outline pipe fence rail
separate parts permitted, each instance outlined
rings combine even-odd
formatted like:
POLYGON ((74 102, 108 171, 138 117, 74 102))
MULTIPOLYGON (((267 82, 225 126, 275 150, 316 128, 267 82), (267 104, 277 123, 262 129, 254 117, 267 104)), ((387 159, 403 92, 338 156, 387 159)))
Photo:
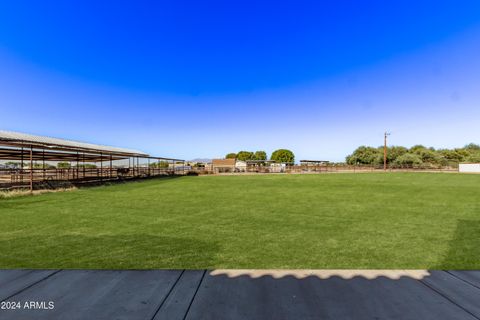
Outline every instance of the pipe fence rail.
MULTIPOLYGON (((239 167, 222 167, 219 169, 211 165, 207 165, 203 167, 192 167, 188 170, 197 174, 231 174, 254 173, 293 173, 297 174, 306 173, 315 173, 356 172, 381 172, 385 171, 383 165, 354 165, 332 164, 325 164, 323 165, 286 165, 282 167, 278 166, 250 166, 238 168, 239 167)), ((387 166, 387 172, 458 172, 458 168, 456 167, 410 166, 406 165, 402 166, 395 165, 387 166)))
POLYGON ((0 169, 0 189, 30 188, 30 184, 33 189, 45 187, 39 182, 47 182, 54 186, 56 182, 65 182, 67 181, 76 183, 89 182, 104 182, 116 180, 121 180, 162 176, 183 175, 187 173, 181 165, 177 167, 159 168, 144 167, 116 168, 75 168, 61 169, 57 168, 41 169, 36 168, 31 170, 29 169, 0 169))

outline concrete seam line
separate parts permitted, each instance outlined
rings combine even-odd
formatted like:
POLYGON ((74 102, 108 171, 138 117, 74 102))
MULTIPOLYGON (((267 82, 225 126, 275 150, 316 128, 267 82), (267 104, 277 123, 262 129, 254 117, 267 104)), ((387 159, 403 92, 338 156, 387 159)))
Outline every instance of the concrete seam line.
POLYGON ((183 318, 183 320, 186 320, 187 317, 192 305, 193 305, 193 302, 202 284, 206 274, 207 270, 204 270, 204 271, 198 285, 192 298, 189 305, 183 318))
POLYGON ((1 300, 2 302, 11 298, 21 293, 30 288, 52 276, 63 270, 61 269, 59 270, 57 270, 50 274, 31 284, 23 288, 7 297, 1 300))
POLYGON ((478 289, 480 289, 480 287, 470 282, 469 281, 457 276, 457 275, 454 274, 449 271, 446 271, 447 273, 456 278, 474 287, 478 289))
POLYGON ((454 305, 466 312, 472 316, 476 319, 480 320, 480 318, 478 317, 467 309, 457 303, 441 292, 423 281, 424 280, 419 280, 419 282, 439 295, 450 302, 454 305))
POLYGON ((185 271, 186 270, 182 270, 178 277, 172 285, 168 292, 156 310, 151 318, 151 320, 155 320, 154 319, 164 304, 168 298, 179 281, 180 279, 183 275, 185 271))

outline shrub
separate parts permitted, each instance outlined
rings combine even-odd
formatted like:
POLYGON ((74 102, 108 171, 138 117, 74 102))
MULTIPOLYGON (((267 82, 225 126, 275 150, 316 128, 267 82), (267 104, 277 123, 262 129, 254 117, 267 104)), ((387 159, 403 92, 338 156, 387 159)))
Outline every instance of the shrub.
POLYGON ((373 164, 380 161, 380 157, 382 158, 381 163, 383 163, 383 155, 381 151, 379 149, 371 147, 364 146, 360 146, 354 151, 352 155, 347 156, 346 160, 347 164, 353 165, 356 164, 373 164))
POLYGON ((407 153, 401 156, 400 156, 395 160, 394 164, 398 166, 405 166, 412 167, 419 166, 422 164, 422 160, 419 155, 410 153, 407 153))

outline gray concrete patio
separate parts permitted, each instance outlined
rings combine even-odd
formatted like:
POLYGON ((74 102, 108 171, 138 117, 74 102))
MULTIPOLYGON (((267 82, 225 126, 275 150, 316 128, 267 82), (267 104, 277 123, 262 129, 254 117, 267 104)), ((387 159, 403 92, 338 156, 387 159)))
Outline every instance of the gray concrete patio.
POLYGON ((212 319, 480 319, 480 271, 366 270, 197 270, 107 271, 85 270, 0 270, 0 301, 20 302, 21 308, 14 310, 0 309, 0 319, 212 319), (23 307, 31 301, 38 303, 31 309, 23 307), (53 302, 55 309, 48 309, 48 302, 53 302))

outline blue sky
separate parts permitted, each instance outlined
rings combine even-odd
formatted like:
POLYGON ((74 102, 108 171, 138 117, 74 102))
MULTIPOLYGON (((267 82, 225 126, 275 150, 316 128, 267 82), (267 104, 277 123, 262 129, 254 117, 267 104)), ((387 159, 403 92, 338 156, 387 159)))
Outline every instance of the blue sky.
POLYGON ((399 2, 375 1, 353 2, 243 1, 87 2, 39 2, 5 1, 0 4, 0 129, 11 130, 139 149, 155 155, 185 158, 220 157, 231 151, 291 148, 299 159, 308 158, 340 161, 358 145, 382 145, 383 130, 391 131, 390 144, 411 146, 418 143, 436 147, 455 147, 480 140, 480 1, 403 1, 399 2))

